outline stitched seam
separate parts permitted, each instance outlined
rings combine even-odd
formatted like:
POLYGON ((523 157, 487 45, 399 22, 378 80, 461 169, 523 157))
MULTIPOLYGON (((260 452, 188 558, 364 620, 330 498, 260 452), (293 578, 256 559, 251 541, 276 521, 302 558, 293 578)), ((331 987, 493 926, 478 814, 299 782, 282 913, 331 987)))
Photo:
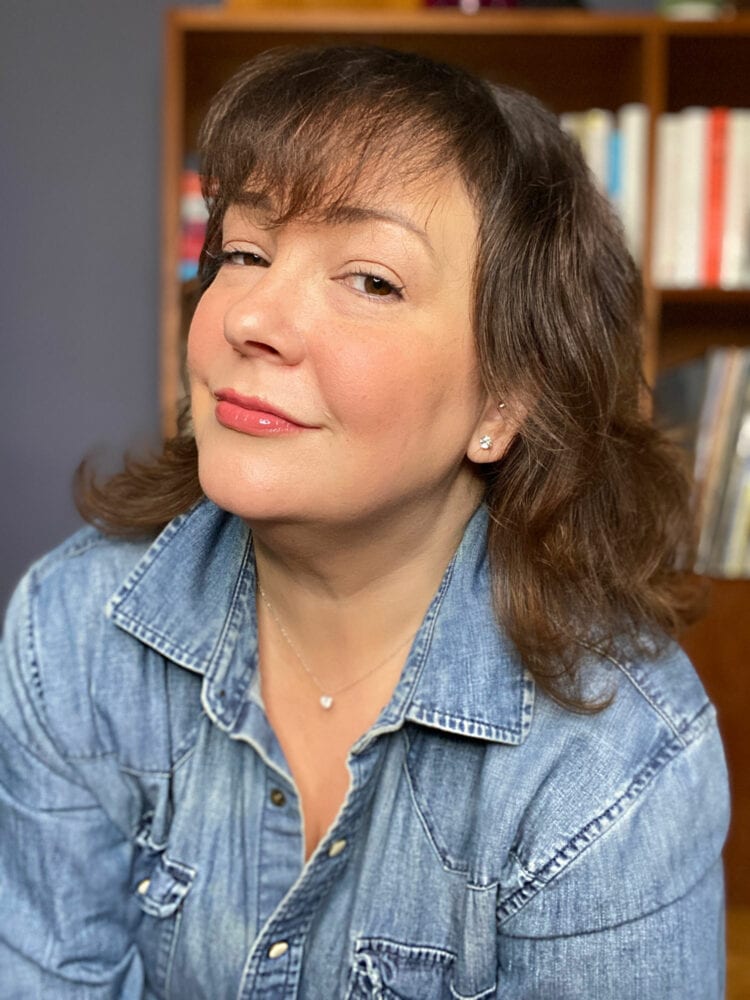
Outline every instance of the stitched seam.
POLYGON ((510 919, 530 902, 538 892, 554 881, 568 866, 616 825, 647 790, 658 775, 691 744, 704 733, 713 716, 708 704, 699 717, 701 724, 696 727, 687 744, 679 734, 662 746, 661 750, 637 773, 626 790, 605 809, 583 827, 535 873, 531 874, 531 881, 514 892, 497 910, 500 923, 510 919), (707 722, 704 716, 709 713, 707 722))
MULTIPOLYGON (((248 572, 248 565, 253 552, 252 535, 248 534, 241 563, 236 578, 230 602, 230 608, 222 627, 214 654, 207 668, 207 674, 212 684, 214 680, 214 669, 216 664, 223 656, 227 643, 237 642, 229 636, 233 630, 238 633, 235 622, 244 612, 244 604, 239 599, 245 591, 251 589, 247 578, 248 572)), ((240 696, 244 695, 250 680, 248 675, 240 696)))
POLYGON ((511 848, 508 852, 508 856, 514 860, 522 872, 529 880, 533 880, 534 874, 526 867, 515 849, 511 848))
POLYGON ((493 995, 497 987, 497 981, 487 988, 479 993, 470 995, 460 994, 456 992, 452 983, 449 984, 449 989, 452 997, 456 998, 456 1000, 482 1000, 493 995))
MULTIPOLYGON (((427 820, 427 815, 433 816, 428 809, 422 807, 417 798, 416 790, 412 776, 408 766, 408 752, 410 744, 408 733, 404 730, 404 737, 407 752, 404 757, 403 766, 411 800, 416 813, 439 863, 443 870, 451 874, 458 875, 468 879, 470 871, 468 866, 462 867, 448 854, 447 850, 444 851, 438 843, 427 820)), ((474 891, 484 891, 500 885, 498 879, 487 883, 466 882, 466 887, 474 891)))
POLYGON ((201 659, 195 652, 170 639, 160 631, 134 615, 127 615, 116 609, 117 618, 122 622, 127 622, 132 636, 140 641, 150 640, 159 643, 167 654, 168 658, 172 659, 174 654, 192 662, 196 669, 200 669, 198 665, 201 659))
MULTIPOLYGON (((596 646, 580 640, 580 645, 607 660, 619 670, 650 706, 668 728, 679 738, 684 731, 690 727, 692 719, 682 729, 678 728, 660 706, 656 704, 651 696, 636 679, 626 665, 607 652, 596 646)), ((701 715, 699 711, 695 717, 701 715)))
POLYGON ((721 864, 720 858, 710 864, 694 883, 687 888, 681 895, 670 901, 627 919, 595 929, 579 931, 568 934, 534 936, 530 935, 515 935, 501 930, 502 936, 512 940, 531 940, 535 941, 556 940, 562 940, 567 938, 591 936, 636 923, 647 917, 653 916, 668 909, 680 902, 696 889, 705 878, 710 875, 716 864, 721 864))
POLYGON ((459 868, 454 860, 449 856, 447 851, 443 851, 437 842, 427 821, 428 810, 423 808, 417 799, 415 786, 408 765, 408 757, 409 743, 408 734, 404 731, 404 737, 406 744, 406 752, 404 757, 403 766, 412 803, 429 842, 442 868, 446 871, 464 876, 468 876, 468 867, 459 868))
POLYGON ((450 865, 446 864, 446 860, 440 850, 433 836, 430 828, 426 821, 421 808, 417 800, 411 774, 408 767, 407 757, 409 746, 408 736, 404 732, 404 738, 407 745, 407 753, 402 764, 406 778, 407 785, 414 810, 415 810, 428 841, 439 863, 444 870, 451 871, 453 870, 450 865))
POLYGON ((441 961, 447 960, 451 962, 456 961, 456 954, 449 950, 431 945, 409 944, 385 937, 368 935, 356 939, 354 949, 355 955, 363 951, 374 951, 378 953, 394 953, 398 955, 410 955, 416 957, 426 956, 441 961))
POLYGON ((201 503, 202 499, 195 503, 190 511, 177 517, 171 521, 151 544, 148 549, 128 575, 126 579, 110 600, 113 606, 117 605, 133 590, 134 586, 146 576, 167 544, 182 530, 189 518, 189 514, 201 503))

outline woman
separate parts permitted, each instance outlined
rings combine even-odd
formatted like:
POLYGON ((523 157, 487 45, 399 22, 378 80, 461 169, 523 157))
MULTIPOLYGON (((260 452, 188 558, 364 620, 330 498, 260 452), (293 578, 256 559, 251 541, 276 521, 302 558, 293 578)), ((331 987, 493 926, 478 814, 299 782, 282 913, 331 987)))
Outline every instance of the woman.
POLYGON ((687 488, 666 446, 639 412, 639 281, 608 207, 554 118, 529 97, 420 57, 371 48, 267 52, 242 69, 215 99, 202 132, 203 171, 211 215, 202 262, 203 292, 188 337, 191 423, 152 463, 133 463, 102 487, 80 476, 79 505, 93 524, 31 570, 10 607, 1 680, 2 906, 0 977, 2 997, 243 998, 719 998, 723 991, 722 848, 727 822, 726 775, 713 711, 687 659, 666 636, 689 617, 692 597, 677 566, 689 534, 687 488))

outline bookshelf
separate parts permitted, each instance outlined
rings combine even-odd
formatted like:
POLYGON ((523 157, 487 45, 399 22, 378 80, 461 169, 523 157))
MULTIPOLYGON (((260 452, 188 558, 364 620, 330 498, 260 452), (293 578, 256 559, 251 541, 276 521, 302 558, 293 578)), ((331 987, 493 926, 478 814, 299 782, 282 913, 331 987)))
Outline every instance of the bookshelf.
MULTIPOLYGON (((471 16, 449 9, 277 9, 257 8, 174 9, 168 13, 165 43, 161 356, 161 401, 165 434, 174 431, 175 402, 181 394, 184 339, 196 293, 194 284, 183 288, 177 279, 180 179, 185 154, 194 148, 198 126, 214 93, 240 64, 266 48, 282 44, 371 43, 418 51, 461 64, 495 81, 518 86, 535 94, 557 113, 600 107, 614 111, 630 102, 645 102, 651 113, 646 215, 653 215, 654 127, 656 115, 694 105, 750 106, 747 67, 750 63, 750 16, 703 22, 671 22, 654 16, 606 15, 564 10, 486 10, 471 16)), ((685 644, 719 710, 733 782, 734 820, 726 854, 729 898, 735 905, 750 905, 750 754, 744 737, 745 717, 750 711, 750 677, 744 668, 750 645, 750 581, 716 581, 707 617, 686 636, 685 644)), ((661 367, 701 355, 709 346, 734 344, 750 347, 750 290, 657 289, 650 278, 652 228, 646 226, 643 262, 646 313, 644 348, 647 373, 652 380, 661 367)))

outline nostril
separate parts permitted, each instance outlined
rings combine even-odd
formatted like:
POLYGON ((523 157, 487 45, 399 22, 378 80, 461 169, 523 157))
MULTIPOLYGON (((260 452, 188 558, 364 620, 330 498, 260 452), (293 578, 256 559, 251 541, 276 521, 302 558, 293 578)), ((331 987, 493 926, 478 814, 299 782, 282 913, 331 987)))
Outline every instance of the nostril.
POLYGON ((244 356, 251 354, 256 356, 261 355, 276 357, 280 355, 280 351, 268 344, 261 341, 251 340, 246 340, 234 348, 237 353, 244 356))

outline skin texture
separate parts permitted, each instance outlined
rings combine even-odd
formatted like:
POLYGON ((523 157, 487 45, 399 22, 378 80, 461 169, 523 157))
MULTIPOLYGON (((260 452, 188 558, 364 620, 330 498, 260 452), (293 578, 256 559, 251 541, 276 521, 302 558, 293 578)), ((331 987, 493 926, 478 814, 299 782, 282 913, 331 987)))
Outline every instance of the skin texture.
POLYGON ((498 458, 504 444, 497 433, 495 447, 487 454, 477 447, 488 404, 479 382, 470 317, 471 276, 476 228, 472 206, 457 179, 422 187, 378 192, 377 202, 365 208, 401 216, 407 225, 384 218, 318 225, 295 220, 277 229, 262 228, 261 210, 232 207, 225 218, 223 249, 234 252, 201 299, 190 333, 188 361, 192 379, 192 406, 203 488, 221 505, 252 522, 267 520, 299 521, 324 527, 367 523, 419 499, 465 505, 466 495, 478 496, 474 473, 464 457, 481 462, 498 458), (215 419, 213 392, 226 387, 265 400, 311 428, 292 434, 256 439, 222 427, 215 419), (389 293, 384 281, 403 291, 389 293))
POLYGON ((188 355, 193 416, 202 488, 217 504, 245 519, 253 529, 258 576, 285 628, 313 671, 332 692, 355 680, 329 713, 319 709, 317 689, 261 600, 257 606, 262 690, 267 713, 283 748, 302 801, 308 856, 333 819, 348 789, 347 752, 390 698, 416 631, 482 492, 475 463, 499 460, 515 434, 509 408, 499 409, 480 386, 471 321, 472 278, 477 228, 472 205, 460 180, 444 175, 414 184, 369 184, 368 194, 353 192, 353 210, 328 222, 295 219, 271 228, 261 207, 233 206, 225 215, 223 234, 224 261, 198 307, 191 328, 188 355), (216 418, 216 391, 228 388, 281 409, 304 428, 256 437, 224 426, 216 418), (482 434, 493 438, 489 451, 478 446, 482 434))

